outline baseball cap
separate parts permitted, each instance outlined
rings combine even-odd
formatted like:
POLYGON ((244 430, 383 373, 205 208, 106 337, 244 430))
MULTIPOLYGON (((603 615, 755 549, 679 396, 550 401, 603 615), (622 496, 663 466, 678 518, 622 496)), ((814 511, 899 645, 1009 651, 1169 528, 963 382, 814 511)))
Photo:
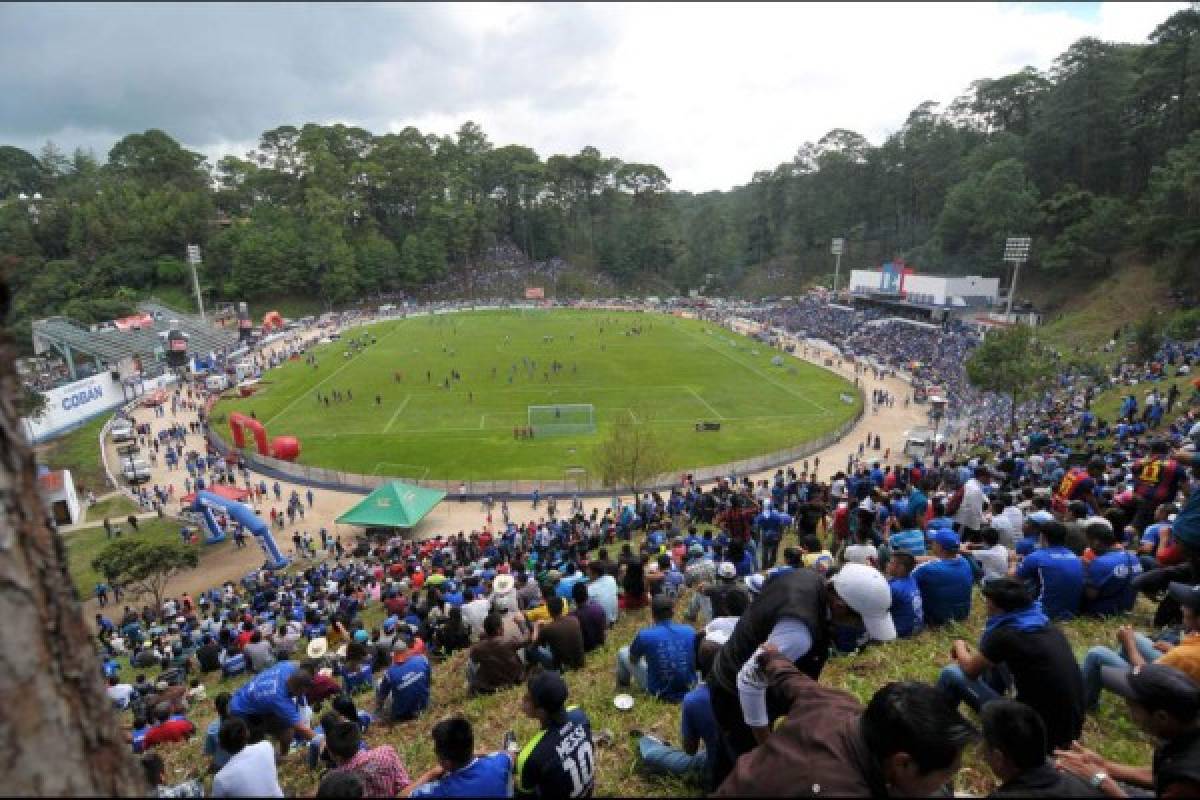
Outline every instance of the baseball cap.
POLYGON ((1200 685, 1183 672, 1163 664, 1151 663, 1131 670, 1123 667, 1103 667, 1101 676, 1104 687, 1125 698, 1135 702, 1151 711, 1166 710, 1174 717, 1181 719, 1192 719, 1200 710, 1200 685))
POLYGON ((364 643, 369 640, 369 636, 368 632, 364 629, 359 629, 354 632, 353 637, 354 641, 360 643, 364 643))
POLYGON ((1181 606, 1188 608, 1194 611, 1200 611, 1200 585, 1194 586, 1188 584, 1177 582, 1171 582, 1168 586, 1168 591, 1171 596, 1178 601, 1181 606))
POLYGON ((733 563, 726 561, 727 562, 722 562, 718 568, 717 573, 720 578, 728 580, 734 580, 737 576, 737 571, 736 567, 733 563))
POLYGON ((511 592, 515 587, 513 575, 501 574, 496 576, 493 582, 493 592, 497 595, 502 595, 511 592))
POLYGON ((382 627, 383 631, 390 633, 394 630, 398 622, 398 617, 393 615, 384 620, 382 627))
POLYGON ((947 529, 941 529, 934 532, 931 537, 932 541, 948 551, 957 551, 960 546, 960 540, 958 535, 951 530, 947 529))
POLYGON ((1055 521, 1053 514, 1044 510, 1039 510, 1028 515, 1027 520, 1036 527, 1046 523, 1055 521))
POLYGON ((527 685, 528 692, 536 707, 550 713, 554 713, 560 711, 566 703, 568 692, 566 683, 558 672, 550 671, 544 671, 532 676, 527 685))
POLYGON ((831 580, 836 593, 852 609, 860 615, 870 638, 879 641, 890 641, 896 639, 897 635, 890 611, 892 601, 890 588, 886 578, 878 570, 868 566, 854 563, 847 563, 831 580))
POLYGON ((756 595, 760 593, 765 582, 765 577, 762 575, 754 574, 749 576, 744 580, 747 588, 752 595, 756 595))
POLYGON ((703 546, 698 543, 693 543, 688 549, 688 556, 702 557, 705 553, 703 546))

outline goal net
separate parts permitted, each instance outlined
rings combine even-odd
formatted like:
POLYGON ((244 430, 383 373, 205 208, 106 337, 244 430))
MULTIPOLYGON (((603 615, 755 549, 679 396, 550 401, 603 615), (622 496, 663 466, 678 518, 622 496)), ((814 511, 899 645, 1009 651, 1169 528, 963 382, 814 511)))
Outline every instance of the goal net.
POLYGON ((535 436, 591 433, 595 431, 594 405, 590 404, 558 404, 528 406, 528 424, 535 436))

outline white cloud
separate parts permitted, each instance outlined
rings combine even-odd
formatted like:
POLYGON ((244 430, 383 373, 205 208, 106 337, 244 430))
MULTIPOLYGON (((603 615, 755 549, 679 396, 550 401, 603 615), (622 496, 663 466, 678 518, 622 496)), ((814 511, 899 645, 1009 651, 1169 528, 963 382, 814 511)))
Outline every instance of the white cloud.
POLYGON ((108 6, 13 6, 0 11, 0 141, 35 148, 49 136, 65 147, 89 143, 102 155, 120 134, 158 126, 214 159, 227 152, 243 155, 266 126, 343 121, 379 132, 415 125, 425 132, 448 134, 473 118, 497 144, 524 143, 542 155, 577 152, 587 144, 628 161, 649 161, 664 167, 678 189, 702 191, 746 183, 757 169, 771 169, 834 127, 851 128, 878 143, 922 101, 950 102, 975 79, 999 76, 1030 65, 1043 69, 1080 36, 1139 42, 1183 3, 1102 3, 1092 12, 1062 3, 583 4, 491 3, 313 5, 157 6, 123 19, 108 6), (34 56, 50 48, 61 54, 52 60, 34 56))

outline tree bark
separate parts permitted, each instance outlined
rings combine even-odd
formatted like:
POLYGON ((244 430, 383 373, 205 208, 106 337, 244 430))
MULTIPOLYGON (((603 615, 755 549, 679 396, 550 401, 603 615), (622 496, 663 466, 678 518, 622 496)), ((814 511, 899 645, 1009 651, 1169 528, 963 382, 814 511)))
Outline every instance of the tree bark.
MULTIPOLYGON (((145 795, 148 787, 121 732, 103 685, 101 668, 67 571, 65 550, 58 535, 50 529, 37 491, 34 460, 21 430, 15 404, 19 386, 14 370, 14 354, 8 342, 0 338, 0 620, 4 620, 0 663, 0 784, 5 794, 51 796, 108 795, 145 795)), ((9 297, 0 274, 0 301, 9 297)), ((6 302, 0 302, 0 317, 4 316, 6 302)))

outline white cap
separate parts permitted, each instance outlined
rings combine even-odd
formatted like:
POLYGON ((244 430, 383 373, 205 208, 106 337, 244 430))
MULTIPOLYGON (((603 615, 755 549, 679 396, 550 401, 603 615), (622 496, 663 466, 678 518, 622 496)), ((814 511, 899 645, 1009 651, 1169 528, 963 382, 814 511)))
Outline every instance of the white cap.
POLYGON ((765 577, 760 574, 754 574, 746 577, 745 582, 747 588, 752 595, 758 595, 761 591, 765 582, 765 577))
POLYGON ((735 565, 731 562, 725 561, 720 564, 717 571, 718 576, 723 579, 732 580, 737 577, 737 570, 735 565))
POLYGON ((892 598, 887 580, 877 569, 861 564, 847 563, 831 580, 838 595, 848 606, 862 617, 865 628, 870 638, 879 641, 890 641, 898 638, 890 612, 892 598))

